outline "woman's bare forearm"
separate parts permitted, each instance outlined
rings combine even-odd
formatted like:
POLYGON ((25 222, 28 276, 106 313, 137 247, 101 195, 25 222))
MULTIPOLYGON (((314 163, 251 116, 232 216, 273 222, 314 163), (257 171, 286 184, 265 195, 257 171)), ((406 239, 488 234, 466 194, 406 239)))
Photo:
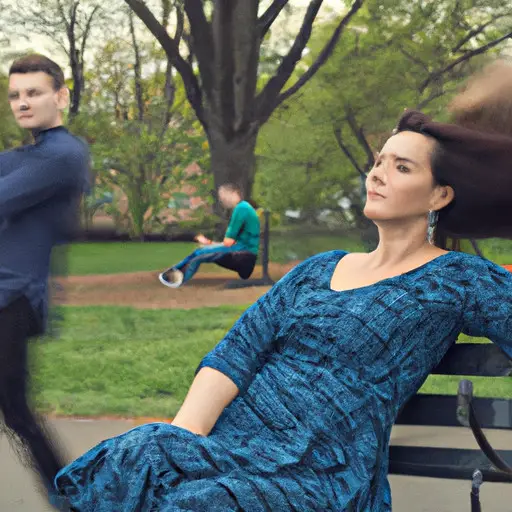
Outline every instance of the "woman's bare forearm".
POLYGON ((238 394, 238 389, 231 379, 222 373, 212 368, 204 367, 197 374, 192 384, 181 408, 172 422, 173 425, 186 429, 197 434, 205 436, 209 434, 222 412, 238 394))

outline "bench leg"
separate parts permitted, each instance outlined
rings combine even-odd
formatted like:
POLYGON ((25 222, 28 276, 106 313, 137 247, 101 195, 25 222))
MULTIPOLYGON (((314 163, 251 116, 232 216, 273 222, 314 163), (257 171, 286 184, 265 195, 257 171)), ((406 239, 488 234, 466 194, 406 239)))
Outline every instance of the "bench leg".
POLYGON ((480 487, 483 482, 483 476, 480 470, 475 470, 473 474, 472 482, 471 495, 471 512, 481 512, 481 506, 479 497, 480 487))

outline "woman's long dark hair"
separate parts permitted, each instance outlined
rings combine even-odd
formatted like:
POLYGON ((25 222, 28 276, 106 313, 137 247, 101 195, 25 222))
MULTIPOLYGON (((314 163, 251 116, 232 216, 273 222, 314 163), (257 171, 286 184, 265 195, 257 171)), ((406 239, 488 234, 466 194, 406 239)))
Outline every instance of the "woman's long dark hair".
POLYGON ((441 185, 449 185, 454 189, 455 197, 451 203, 440 211, 435 242, 439 247, 448 248, 449 241, 467 238, 480 239, 496 237, 512 238, 512 66, 510 66, 510 81, 502 80, 501 89, 490 90, 488 94, 481 91, 476 102, 474 89, 484 80, 481 75, 471 83, 469 88, 458 96, 452 104, 453 124, 435 123, 425 114, 415 111, 406 111, 399 120, 397 131, 413 131, 434 138, 436 142, 432 155, 431 165, 435 183, 441 185), (469 91, 472 102, 466 101, 469 91), (503 85, 508 83, 508 89, 503 85))

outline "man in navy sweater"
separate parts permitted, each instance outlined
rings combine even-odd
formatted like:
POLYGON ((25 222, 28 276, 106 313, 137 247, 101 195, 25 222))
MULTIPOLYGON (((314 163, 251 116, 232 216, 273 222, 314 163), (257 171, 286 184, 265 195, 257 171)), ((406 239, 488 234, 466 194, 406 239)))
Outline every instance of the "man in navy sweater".
POLYGON ((34 138, 33 144, 0 153, 0 407, 7 433, 19 442, 18 446, 41 477, 46 486, 52 487, 53 478, 63 464, 56 448, 31 410, 27 396, 27 344, 29 337, 44 333, 48 307, 48 282, 52 249, 70 240, 77 227, 79 202, 83 192, 88 188, 89 174, 89 153, 86 145, 63 128, 63 111, 68 105, 69 92, 65 85, 63 72, 57 64, 41 55, 29 55, 14 62, 9 71, 9 102, 17 123, 23 128, 31 131, 34 138))

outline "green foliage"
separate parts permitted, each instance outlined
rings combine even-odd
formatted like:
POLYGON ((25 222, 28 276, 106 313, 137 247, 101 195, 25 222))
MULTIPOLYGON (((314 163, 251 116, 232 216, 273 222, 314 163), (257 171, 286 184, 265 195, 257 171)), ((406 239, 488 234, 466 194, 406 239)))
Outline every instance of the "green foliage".
POLYGON ((0 145, 0 151, 6 150, 19 145, 27 139, 27 133, 25 133, 17 126, 8 102, 6 101, 8 88, 8 79, 5 75, 0 75, 0 145))
POLYGON ((125 218, 128 227, 133 236, 137 237, 152 230, 158 222, 158 213, 166 207, 173 191, 180 190, 186 185, 193 185, 198 188, 197 194, 201 193, 202 175, 187 175, 187 167, 194 162, 201 162, 204 156, 204 138, 201 132, 185 131, 180 128, 171 128, 160 134, 147 125, 134 122, 124 122, 112 126, 107 141, 95 143, 93 150, 97 179, 102 187, 110 186, 122 192, 127 197, 127 210, 125 218))
MULTIPOLYGON (((512 11, 509 2, 494 0, 491 5, 480 0, 442 0, 438 2, 411 2, 407 0, 369 0, 345 32, 333 55, 310 82, 277 111, 261 131, 257 146, 258 166, 255 188, 257 200, 277 211, 293 208, 316 212, 325 208, 336 209, 340 197, 348 197, 355 206, 360 202, 359 194, 360 186, 359 172, 367 171, 373 163, 372 153, 380 148, 405 108, 419 108, 441 120, 447 119, 446 105, 467 76, 502 47, 490 49, 482 56, 475 56, 440 74, 449 64, 506 33, 510 28, 512 11)), ((324 35, 313 37, 310 46, 310 55, 316 55, 332 30, 332 23, 326 21, 324 35)))
POLYGON ((96 56, 94 71, 89 72, 87 80, 86 100, 80 116, 73 120, 73 131, 84 136, 91 144, 96 191, 84 205, 84 218, 90 221, 96 209, 102 208, 113 217, 117 227, 136 238, 161 227, 160 213, 169 206, 174 194, 181 193, 184 185, 190 185, 194 195, 205 196, 209 185, 209 176, 189 173, 187 167, 196 163, 202 170, 208 166, 208 146, 202 130, 185 99, 185 92, 181 80, 171 75, 171 79, 166 75, 167 63, 162 51, 157 49, 154 43, 138 42, 139 58, 144 62, 151 61, 155 68, 141 77, 142 112, 138 103, 134 66, 134 47, 124 39, 108 39, 96 56), (112 194, 112 202, 102 205, 98 202, 107 192, 112 194), (172 95, 165 96, 166 85, 172 95))

